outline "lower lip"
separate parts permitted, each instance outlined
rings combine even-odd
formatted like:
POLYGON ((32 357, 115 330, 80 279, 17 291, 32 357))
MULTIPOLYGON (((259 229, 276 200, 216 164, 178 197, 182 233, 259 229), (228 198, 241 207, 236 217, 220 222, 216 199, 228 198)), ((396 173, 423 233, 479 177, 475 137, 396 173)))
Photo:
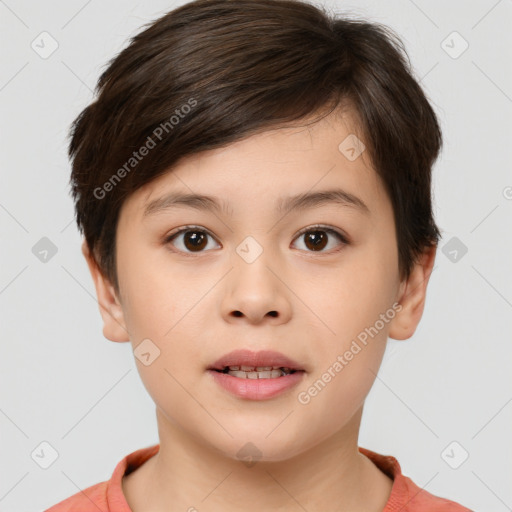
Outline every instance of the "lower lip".
POLYGON ((303 378, 304 371, 297 371, 291 374, 276 378, 262 379, 252 379, 235 377, 228 374, 219 372, 214 370, 207 370, 213 377, 216 383, 229 392, 241 398, 252 400, 263 400, 271 398, 280 394, 290 389, 298 384, 303 378))

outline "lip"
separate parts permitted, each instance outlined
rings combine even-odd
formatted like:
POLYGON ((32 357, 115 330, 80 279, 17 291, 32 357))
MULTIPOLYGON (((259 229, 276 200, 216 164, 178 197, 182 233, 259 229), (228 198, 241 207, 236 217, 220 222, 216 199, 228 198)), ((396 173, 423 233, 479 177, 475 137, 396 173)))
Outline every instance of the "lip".
POLYGON ((262 379, 252 379, 235 377, 209 368, 208 372, 217 384, 230 393, 240 398, 251 400, 264 400, 272 398, 292 388, 302 381, 305 371, 300 371, 276 378, 262 379))
MULTIPOLYGON (((271 366, 282 367, 304 372, 305 370, 301 364, 279 352, 266 350, 255 352, 245 349, 239 349, 226 354, 209 366, 206 370, 217 370, 221 371, 228 366, 244 365, 245 366, 256 367, 271 366)), ((277 380, 275 379, 267 379, 270 380, 277 380)))
POLYGON ((268 350, 255 352, 245 349, 240 349, 227 353, 207 368, 207 372, 211 375, 215 383, 230 393, 240 398, 251 400, 266 400, 285 392, 298 384, 304 377, 306 371, 303 365, 279 352, 268 350), (225 367, 230 366, 241 366, 258 367, 270 366, 288 368, 296 372, 276 378, 260 379, 239 378, 222 372, 225 367))

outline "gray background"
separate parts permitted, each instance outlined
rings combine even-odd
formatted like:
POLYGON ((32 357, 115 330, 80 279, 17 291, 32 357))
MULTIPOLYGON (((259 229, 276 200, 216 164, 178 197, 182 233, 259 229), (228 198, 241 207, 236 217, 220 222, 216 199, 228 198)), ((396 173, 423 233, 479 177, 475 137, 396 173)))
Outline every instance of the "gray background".
MULTIPOLYGON (((1 338, 0 377, 0 511, 40 511, 88 486, 110 478, 115 465, 129 452, 158 442, 154 406, 139 379, 129 344, 114 344, 105 339, 93 284, 81 252, 68 185, 67 132, 70 123, 92 97, 92 91, 102 68, 140 27, 183 2, 147 1, 52 0, 47 2, 0 0, 2 63, 0 67, 1 151, 0 226, 2 238, 0 277, 1 338), (47 237, 58 252, 41 252, 48 245, 47 237), (59 456, 53 462, 47 442, 59 456), (42 58, 57 43, 58 49, 42 58)), ((512 175, 511 168, 512 72, 511 0, 451 1, 376 0, 355 2, 324 2, 328 7, 390 25, 403 39, 417 75, 439 115, 446 145, 435 167, 435 214, 444 235, 430 282, 424 317, 412 339, 403 342, 390 340, 385 359, 366 404, 359 445, 397 457, 404 473, 431 493, 448 497, 480 512, 512 510, 512 379, 510 375, 512 311, 512 175)))

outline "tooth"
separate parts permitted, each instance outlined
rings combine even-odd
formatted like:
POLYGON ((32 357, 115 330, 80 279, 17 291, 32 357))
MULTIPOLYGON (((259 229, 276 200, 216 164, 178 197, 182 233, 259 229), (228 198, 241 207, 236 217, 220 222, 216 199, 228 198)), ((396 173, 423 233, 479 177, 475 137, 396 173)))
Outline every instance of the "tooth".
POLYGON ((247 372, 241 371, 230 371, 229 374, 235 377, 243 378, 247 378, 247 372))
POLYGON ((229 369, 232 370, 236 371, 239 370, 240 367, 238 366, 229 366, 229 369))
POLYGON ((234 377, 245 379, 258 379, 273 378, 277 378, 282 376, 285 374, 279 369, 274 370, 259 372, 248 372, 240 370, 241 371, 229 371, 228 374, 234 377))
POLYGON ((256 371, 260 372, 267 371, 271 371, 273 367, 269 366, 265 367, 261 366, 262 367, 256 367, 256 371))
POLYGON ((240 370, 245 371, 250 371, 254 369, 254 367, 249 366, 245 366, 243 364, 240 368, 240 370))

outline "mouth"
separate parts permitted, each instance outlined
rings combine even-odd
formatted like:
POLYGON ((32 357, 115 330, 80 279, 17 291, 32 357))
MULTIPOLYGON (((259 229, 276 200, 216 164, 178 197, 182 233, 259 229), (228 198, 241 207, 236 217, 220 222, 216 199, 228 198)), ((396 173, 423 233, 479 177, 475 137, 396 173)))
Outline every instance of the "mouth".
POLYGON ((307 372, 306 366, 280 353, 273 351, 252 352, 248 350, 236 350, 225 355, 206 369, 214 384, 238 399, 249 400, 266 400, 276 398, 285 394, 301 383, 305 377, 307 372))
POLYGON ((207 368, 208 370, 224 374, 243 379, 273 379, 287 376, 299 372, 304 372, 306 371, 302 364, 278 352, 265 350, 265 351, 253 352, 249 350, 243 349, 233 351, 223 356, 207 368))
POLYGON ((285 367, 271 366, 254 367, 243 365, 235 365, 233 366, 227 366, 222 369, 223 370, 211 368, 211 370, 221 373, 230 375, 234 377, 245 379, 272 379, 286 376, 294 373, 304 371, 302 370, 298 370, 285 367))

